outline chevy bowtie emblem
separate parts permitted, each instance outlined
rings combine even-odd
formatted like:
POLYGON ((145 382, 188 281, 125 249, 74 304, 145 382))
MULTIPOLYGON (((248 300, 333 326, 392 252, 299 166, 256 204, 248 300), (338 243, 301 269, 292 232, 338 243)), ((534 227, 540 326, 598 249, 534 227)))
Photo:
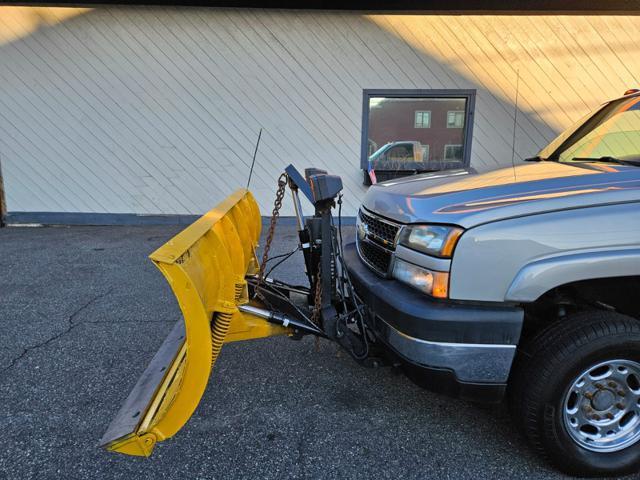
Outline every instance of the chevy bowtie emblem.
POLYGON ((367 225, 363 223, 359 223, 358 226, 358 232, 357 232, 359 240, 364 240, 366 237, 368 233, 368 229, 367 225))

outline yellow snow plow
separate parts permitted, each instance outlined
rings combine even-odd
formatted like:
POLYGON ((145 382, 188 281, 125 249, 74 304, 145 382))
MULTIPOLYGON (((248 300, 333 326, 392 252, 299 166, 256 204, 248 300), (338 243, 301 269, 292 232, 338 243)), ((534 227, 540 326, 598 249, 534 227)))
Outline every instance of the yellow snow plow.
POLYGON ((337 340, 357 358, 362 356, 364 348, 358 342, 358 335, 363 335, 364 327, 361 308, 354 304, 355 294, 345 282, 346 271, 340 268, 336 229, 331 222, 331 209, 342 186, 340 179, 315 169, 307 169, 305 180, 291 165, 279 180, 276 204, 260 262, 256 254, 261 231, 261 217, 256 201, 248 190, 238 190, 149 256, 170 284, 184 318, 176 324, 127 398, 100 441, 100 445, 109 450, 130 455, 150 456, 156 443, 172 437, 183 427, 195 410, 206 388, 211 371, 224 343, 287 334, 296 338, 306 333, 337 340), (265 276, 265 267, 271 259, 268 255, 280 206, 287 184, 292 193, 297 215, 300 241, 298 248, 304 256, 309 286, 290 285, 265 276), (317 213, 305 222, 298 197, 299 189, 313 204, 317 213), (361 333, 354 333, 349 324, 356 324, 361 333))
POLYGON ((185 321, 176 324, 103 437, 101 444, 110 450, 132 455, 150 455, 156 443, 172 436, 186 423, 198 404, 207 384, 209 376, 223 343, 287 333, 292 330, 239 310, 237 306, 249 303, 246 276, 254 274, 259 270, 255 253, 261 229, 261 219, 258 207, 251 193, 246 190, 239 190, 150 255, 151 259, 164 275, 177 299, 185 321))

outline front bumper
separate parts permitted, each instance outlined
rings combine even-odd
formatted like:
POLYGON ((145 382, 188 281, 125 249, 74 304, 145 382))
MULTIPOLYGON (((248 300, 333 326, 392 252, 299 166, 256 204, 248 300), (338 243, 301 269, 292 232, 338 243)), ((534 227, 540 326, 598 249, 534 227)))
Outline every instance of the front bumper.
POLYGON ((492 306, 444 301, 437 301, 397 281, 381 278, 370 270, 359 258, 355 244, 348 244, 344 250, 344 259, 356 290, 369 309, 368 323, 379 339, 394 353, 409 365, 414 378, 429 388, 471 400, 499 401, 503 396, 522 327, 523 312, 521 308, 509 306, 492 306))

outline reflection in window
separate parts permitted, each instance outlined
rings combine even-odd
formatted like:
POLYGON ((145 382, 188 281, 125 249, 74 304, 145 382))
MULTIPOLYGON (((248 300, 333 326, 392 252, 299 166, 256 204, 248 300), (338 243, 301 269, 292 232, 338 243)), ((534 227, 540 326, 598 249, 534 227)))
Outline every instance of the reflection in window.
POLYGON ((386 153, 385 158, 391 161, 409 161, 413 159, 413 152, 409 145, 399 145, 389 149, 386 153))
POLYGON ((430 128, 431 120, 431 111, 415 111, 415 117, 414 128, 430 128))
POLYGON ((463 111, 447 111, 447 128, 463 128, 464 124, 464 120, 465 112, 463 111))
POLYGON ((457 160, 461 161, 463 154, 463 146, 458 144, 448 144, 444 146, 444 160, 457 160))
POLYGON ((428 144, 426 145, 421 145, 422 151, 422 157, 423 161, 428 161, 429 159, 429 146, 428 144))
POLYGON ((378 149, 378 145, 373 140, 369 139, 368 142, 367 151, 369 156, 370 156, 378 149))
POLYGON ((424 172, 464 167, 469 162, 466 136, 470 126, 469 115, 474 93, 469 91, 460 91, 460 95, 437 92, 430 96, 428 91, 416 96, 406 96, 399 90, 396 96, 391 90, 388 96, 365 92, 365 118, 363 141, 364 140, 362 165, 365 184, 370 176, 369 171, 374 170, 378 181, 424 172))

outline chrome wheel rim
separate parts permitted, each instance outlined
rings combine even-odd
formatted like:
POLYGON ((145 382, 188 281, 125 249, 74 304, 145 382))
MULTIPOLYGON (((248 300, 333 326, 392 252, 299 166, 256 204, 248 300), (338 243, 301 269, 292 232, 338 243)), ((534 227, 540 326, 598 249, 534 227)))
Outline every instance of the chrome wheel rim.
POLYGON ((619 359, 598 363, 585 370, 575 378, 563 398, 563 418, 565 426, 572 440, 585 449, 600 452, 612 452, 621 450, 640 441, 640 362, 619 359))

